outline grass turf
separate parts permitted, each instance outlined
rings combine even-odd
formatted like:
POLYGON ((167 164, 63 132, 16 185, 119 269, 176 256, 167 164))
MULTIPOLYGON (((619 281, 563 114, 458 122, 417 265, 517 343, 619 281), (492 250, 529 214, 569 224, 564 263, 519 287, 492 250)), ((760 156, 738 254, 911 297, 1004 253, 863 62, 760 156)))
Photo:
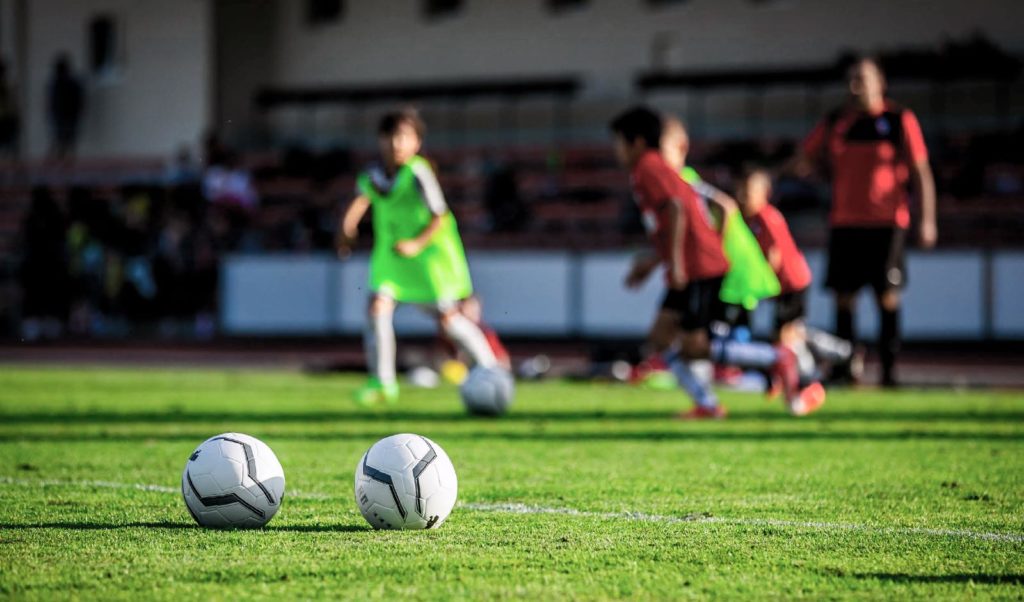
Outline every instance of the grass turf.
POLYGON ((665 419, 683 404, 678 394, 599 384, 521 383, 513 413, 499 420, 468 419, 461 410, 454 389, 405 390, 400 406, 376 411, 357 410, 347 399, 359 380, 345 376, 308 376, 287 372, 6 368, 0 371, 0 595, 21 598, 395 598, 652 598, 725 597, 1020 598, 1024 589, 1024 397, 1008 393, 833 391, 823 412, 798 420, 750 395, 724 393, 733 415, 725 422, 685 424, 665 419), (443 445, 459 472, 461 504, 441 530, 427 532, 376 532, 365 525, 352 499, 352 472, 363 451, 381 436, 416 431, 443 445), (176 489, 185 461, 197 442, 228 429, 248 433, 270 444, 285 467, 289 495, 270 526, 260 531, 207 531, 194 526, 176 489), (585 512, 520 514, 485 508, 503 502, 585 512), (674 522, 626 513, 702 519, 674 522), (951 531, 1005 534, 991 539, 951 531))

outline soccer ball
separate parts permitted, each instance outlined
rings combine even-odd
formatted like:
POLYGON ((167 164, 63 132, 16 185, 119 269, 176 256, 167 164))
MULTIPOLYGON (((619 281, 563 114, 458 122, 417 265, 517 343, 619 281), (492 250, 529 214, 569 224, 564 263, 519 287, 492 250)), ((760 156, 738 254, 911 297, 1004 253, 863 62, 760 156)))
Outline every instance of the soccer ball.
POLYGON ((471 372, 460 388, 460 394, 464 405, 471 414, 489 416, 496 416, 504 414, 513 401, 515 387, 513 377, 506 371, 500 368, 488 368, 477 366, 471 372))
POLYGON ((182 493, 189 512, 200 526, 215 528, 258 528, 267 524, 279 509, 285 491, 285 480, 282 467, 272 450, 259 439, 239 433, 224 433, 211 438, 199 445, 189 457, 182 475, 182 493))
POLYGON ((380 440, 367 451, 357 465, 355 473, 355 498, 362 515, 376 529, 426 529, 437 528, 447 519, 456 501, 458 485, 454 467, 442 448, 427 438, 412 434, 397 434, 380 440))

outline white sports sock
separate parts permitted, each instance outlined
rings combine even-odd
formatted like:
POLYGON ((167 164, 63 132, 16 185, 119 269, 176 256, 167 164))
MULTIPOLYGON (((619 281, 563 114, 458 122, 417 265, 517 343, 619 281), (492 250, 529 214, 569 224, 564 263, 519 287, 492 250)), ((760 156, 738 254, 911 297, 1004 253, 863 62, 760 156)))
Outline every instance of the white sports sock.
POLYGON ((770 344, 758 342, 743 342, 727 339, 716 338, 711 341, 711 360, 717 364, 737 366, 741 368, 767 369, 772 367, 777 360, 778 354, 770 344))
POLYGON ((718 399, 710 389, 702 383, 698 377, 694 374, 688 362, 681 357, 678 351, 671 349, 662 354, 662 358, 679 383, 680 387, 684 389, 696 405, 707 408, 715 408, 718 404, 718 399))
POLYGON ((396 346, 392 312, 384 312, 383 314, 370 316, 364 335, 364 351, 370 375, 375 377, 383 384, 391 384, 396 382, 396 346))
POLYGON ((790 345, 791 350, 795 353, 800 374, 802 380, 808 381, 817 380, 818 378, 816 361, 807 344, 803 341, 796 341, 790 345))
POLYGON ((441 321, 446 335, 468 355, 474 364, 488 368, 496 366, 498 362, 485 336, 479 327, 463 315, 456 313, 441 321))
POLYGON ((818 329, 807 327, 806 331, 807 343, 811 351, 817 356, 827 361, 834 363, 840 363, 849 361, 852 354, 853 347, 850 342, 824 331, 818 329))

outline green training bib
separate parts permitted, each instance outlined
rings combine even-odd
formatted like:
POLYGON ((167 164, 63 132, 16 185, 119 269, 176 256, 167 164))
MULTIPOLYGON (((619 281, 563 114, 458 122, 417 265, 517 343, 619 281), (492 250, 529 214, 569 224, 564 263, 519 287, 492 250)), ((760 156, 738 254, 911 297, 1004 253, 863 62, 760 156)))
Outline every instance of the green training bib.
POLYGON ((402 257, 393 249, 397 242, 418 236, 429 224, 433 216, 417 184, 413 167, 431 169, 428 162, 420 156, 416 156, 398 170, 390 190, 383 192, 378 190, 369 174, 364 172, 357 179, 358 190, 369 198, 371 203, 374 240, 370 263, 369 288, 376 293, 387 295, 398 302, 428 304, 461 300, 472 294, 472 285, 463 247, 453 215, 447 211, 442 217, 442 224, 422 251, 414 257, 402 257))

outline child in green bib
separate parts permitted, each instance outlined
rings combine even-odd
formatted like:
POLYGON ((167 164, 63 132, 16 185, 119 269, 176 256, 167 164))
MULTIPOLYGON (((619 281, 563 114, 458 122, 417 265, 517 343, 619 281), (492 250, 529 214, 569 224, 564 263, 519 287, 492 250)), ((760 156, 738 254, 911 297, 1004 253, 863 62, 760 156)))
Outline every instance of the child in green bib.
POLYGON ((357 177, 357 195, 344 214, 339 229, 338 251, 345 258, 357 238, 359 221, 371 209, 374 240, 370 263, 369 286, 371 293, 364 343, 370 379, 356 394, 356 401, 366 406, 379 401, 396 402, 399 390, 396 377, 393 314, 397 303, 412 303, 425 308, 438 318, 446 334, 477 364, 489 367, 497 363, 483 331, 459 312, 457 302, 473 294, 467 262, 455 220, 449 210, 436 177, 428 161, 419 155, 424 127, 416 111, 405 110, 384 115, 377 129, 382 164, 372 166, 357 177))

